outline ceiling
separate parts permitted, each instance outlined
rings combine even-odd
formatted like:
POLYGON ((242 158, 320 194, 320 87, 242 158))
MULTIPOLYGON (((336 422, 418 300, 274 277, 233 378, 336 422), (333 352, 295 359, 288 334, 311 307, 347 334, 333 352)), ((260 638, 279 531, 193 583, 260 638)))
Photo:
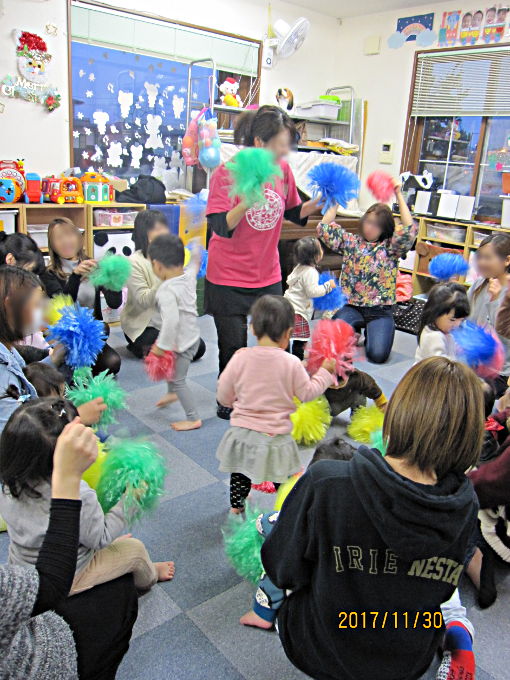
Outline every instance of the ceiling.
POLYGON ((358 3, 351 0, 289 0, 292 4, 331 16, 344 18, 364 15, 392 10, 405 10, 409 8, 414 8, 420 4, 420 0, 362 0, 358 3))

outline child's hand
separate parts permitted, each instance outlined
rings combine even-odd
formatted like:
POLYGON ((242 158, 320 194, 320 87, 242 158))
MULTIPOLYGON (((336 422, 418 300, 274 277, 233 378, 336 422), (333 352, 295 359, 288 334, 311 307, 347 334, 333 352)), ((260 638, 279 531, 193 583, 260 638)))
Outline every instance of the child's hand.
POLYGON ((336 217, 338 208, 338 204, 335 204, 327 210, 322 218, 322 223, 327 224, 334 222, 336 217))
POLYGON ((87 259, 89 260, 84 260, 78 264, 74 270, 74 274, 75 273, 83 277, 87 277, 91 272, 91 271, 95 269, 97 265, 97 261, 93 259, 87 259))
POLYGON ((329 373, 334 374, 335 374, 336 370, 336 360, 334 359, 325 359, 323 362, 321 367, 328 371, 329 373))
POLYGON ((83 404, 77 408, 81 421, 86 425, 90 425, 97 424, 100 419, 102 414, 107 408, 103 398, 99 397, 83 404))
POLYGON ((163 356, 165 353, 165 351, 161 349, 155 344, 154 344, 151 349, 151 353, 159 357, 159 356, 163 356))
POLYGON ((79 418, 75 418, 71 423, 67 424, 58 438, 56 444, 53 458, 52 493, 52 498, 68 498, 75 499, 79 498, 79 486, 82 475, 96 459, 98 454, 98 441, 93 431, 82 424, 79 418))
POLYGON ((494 278, 489 281, 488 291, 491 302, 495 301, 499 296, 502 290, 502 286, 498 279, 494 278))
POLYGON ((329 283, 330 287, 331 290, 335 289, 337 286, 336 282, 332 279, 329 283))
POLYGON ((401 192, 402 185, 400 179, 393 178, 394 190, 396 196, 398 197, 401 192))

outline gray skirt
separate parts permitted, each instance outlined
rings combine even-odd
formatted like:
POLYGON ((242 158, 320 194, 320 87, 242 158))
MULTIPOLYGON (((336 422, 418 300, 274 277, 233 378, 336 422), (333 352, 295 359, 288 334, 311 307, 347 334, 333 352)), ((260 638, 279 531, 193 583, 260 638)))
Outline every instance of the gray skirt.
POLYGON ((302 466, 297 445, 290 434, 272 436, 245 428, 232 426, 224 435, 219 445, 216 456, 220 462, 219 469, 223 472, 231 473, 235 472, 243 474, 256 484, 268 481, 283 483, 291 476, 301 470, 302 466))

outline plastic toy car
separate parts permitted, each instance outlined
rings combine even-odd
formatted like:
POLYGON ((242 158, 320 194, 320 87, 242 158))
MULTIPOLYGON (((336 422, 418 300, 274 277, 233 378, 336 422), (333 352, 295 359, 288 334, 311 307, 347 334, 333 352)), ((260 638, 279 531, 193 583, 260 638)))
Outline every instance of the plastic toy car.
POLYGON ((62 177, 51 179, 48 189, 49 196, 49 200, 58 204, 71 203, 83 203, 84 199, 81 180, 75 177, 62 177))

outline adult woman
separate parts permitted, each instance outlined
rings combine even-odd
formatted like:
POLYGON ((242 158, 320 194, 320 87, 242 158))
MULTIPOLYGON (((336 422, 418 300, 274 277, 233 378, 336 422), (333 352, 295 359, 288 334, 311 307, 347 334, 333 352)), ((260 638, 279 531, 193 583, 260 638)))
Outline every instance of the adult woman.
MULTIPOLYGON (((507 290, 507 275, 510 271, 510 235, 501 233, 487 236, 480 244, 476 254, 477 268, 480 276, 473 284, 468 292, 471 309, 470 319, 480 325, 495 329, 498 312, 505 298, 507 290)), ((501 397, 506 391, 510 372, 510 340, 507 334, 499 336, 505 351, 505 359, 501 373, 493 382, 497 398, 501 397)))
MULTIPOLYGON (((64 217, 53 220, 48 226, 48 246, 50 258, 50 264, 41 276, 41 280, 49 297, 61 294, 69 295, 82 306, 92 308, 96 319, 102 320, 101 301, 100 294, 103 293, 107 304, 113 309, 119 308, 122 303, 122 293, 102 288, 95 288, 88 280, 88 275, 98 265, 96 261, 87 257, 83 248, 83 235, 77 226, 69 219, 64 217)), ((120 369, 121 360, 119 354, 106 343, 99 355, 93 368, 95 374, 105 370, 116 375, 120 369)), ((109 326, 104 323, 107 334, 109 334, 109 326)))
POLYGON ((208 249, 209 253, 206 280, 206 311, 213 315, 218 336, 220 374, 235 351, 247 344, 247 316, 255 300, 266 294, 282 295, 281 274, 277 247, 284 217, 298 224, 304 225, 308 216, 316 209, 317 201, 301 202, 292 172, 284 160, 296 138, 296 130, 290 117, 276 106, 263 106, 258 110, 245 112, 238 119, 234 137, 236 144, 266 148, 272 152, 282 171, 283 179, 278 179, 273 187, 268 183, 265 188, 266 204, 250 208, 238 197, 229 196, 231 181, 228 171, 223 164, 214 173, 211 180, 207 210, 208 226, 212 234, 208 249))
POLYGON ((342 291, 348 296, 348 304, 335 316, 346 321, 357 330, 365 328, 365 347, 367 359, 375 363, 383 363, 388 359, 393 343, 395 328, 392 308, 396 300, 396 281, 399 260, 410 250, 416 237, 417 229, 400 189, 400 184, 395 181, 395 190, 402 226, 396 227, 391 210, 386 204, 378 203, 371 206, 362 217, 358 234, 351 234, 333 222, 336 214, 336 206, 327 212, 317 230, 319 238, 328 246, 344 256, 341 280, 342 291))
POLYGON ((0 677, 15 680, 74 680, 111 679, 128 647, 132 629, 137 613, 137 595, 131 578, 105 585, 73 598, 67 599, 75 571, 80 522, 80 480, 83 473, 97 458, 97 440, 93 432, 76 420, 66 426, 58 438, 53 460, 50 515, 48 528, 34 569, 0 565, 0 603, 2 614, 0 625, 0 677))
MULTIPOLYGON (((138 358, 143 358, 148 352, 158 337, 161 321, 155 305, 155 298, 156 292, 161 282, 154 274, 151 262, 148 258, 148 246, 157 236, 168 233, 168 225, 165 215, 157 210, 145 210, 138 213, 135 219, 133 238, 135 246, 135 253, 131 256, 132 270, 127 284, 128 294, 126 304, 121 313, 121 326, 128 343, 127 348, 138 358)), ((201 338, 199 348, 193 360, 193 362, 202 357, 205 351, 205 344, 201 338)))
MULTIPOLYGON (((464 471, 477 462, 483 438, 484 404, 481 383, 469 367, 444 357, 431 357, 414 366, 397 386, 388 405, 384 422, 385 458, 378 451, 361 446, 350 462, 320 461, 309 468, 286 499, 278 519, 261 550, 265 572, 278 588, 291 590, 278 615, 279 633, 287 656, 299 668, 312 678, 367 678, 416 680, 429 668, 444 635, 442 611, 448 625, 463 624, 469 639, 470 624, 455 593, 476 524, 478 508, 472 486, 464 471)), ((474 674, 474 665, 463 677, 474 674)))

